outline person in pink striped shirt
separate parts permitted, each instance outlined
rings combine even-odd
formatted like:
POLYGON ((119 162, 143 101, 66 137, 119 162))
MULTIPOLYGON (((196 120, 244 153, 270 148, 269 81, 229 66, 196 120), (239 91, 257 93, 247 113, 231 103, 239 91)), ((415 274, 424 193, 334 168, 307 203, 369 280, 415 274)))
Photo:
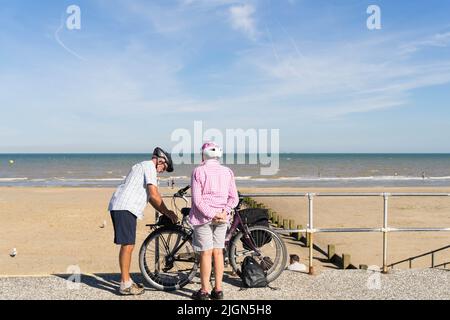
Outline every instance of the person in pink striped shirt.
POLYGON ((202 145, 202 164, 194 169, 191 180, 192 204, 189 219, 194 231, 193 244, 195 250, 200 253, 200 267, 201 289, 193 294, 193 299, 200 300, 206 300, 210 298, 217 300, 223 299, 222 281, 224 268, 223 248, 225 247, 225 240, 229 217, 234 207, 236 207, 239 201, 234 175, 231 169, 221 165, 219 161, 223 153, 220 147, 214 143, 209 142, 202 145), (210 278, 212 266, 212 258, 214 258, 215 286, 209 295, 210 278))

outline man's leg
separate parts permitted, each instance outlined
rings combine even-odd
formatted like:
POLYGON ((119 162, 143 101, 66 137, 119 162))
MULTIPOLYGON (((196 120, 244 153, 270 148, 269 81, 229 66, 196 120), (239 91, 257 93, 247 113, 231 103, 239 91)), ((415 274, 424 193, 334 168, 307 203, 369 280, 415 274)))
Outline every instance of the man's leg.
POLYGON ((220 291, 222 291, 222 283, 224 271, 224 264, 223 249, 216 249, 218 248, 214 249, 213 250, 214 265, 215 283, 215 290, 219 292, 220 291))
POLYGON ((210 288, 210 278, 212 266, 212 254, 213 250, 208 250, 206 251, 202 251, 200 254, 200 269, 201 287, 202 291, 207 292, 209 292, 210 288))
POLYGON ((132 256, 133 248, 134 250, 134 245, 122 245, 120 250, 119 257, 119 261, 121 272, 121 283, 125 283, 131 280, 130 275, 130 268, 132 256))
POLYGON ((133 295, 142 294, 144 291, 144 287, 134 284, 130 276, 130 270, 132 255, 134 247, 136 235, 136 217, 130 211, 111 211, 111 216, 113 220, 115 235, 114 242, 121 246, 119 256, 119 264, 121 272, 120 294, 133 295))

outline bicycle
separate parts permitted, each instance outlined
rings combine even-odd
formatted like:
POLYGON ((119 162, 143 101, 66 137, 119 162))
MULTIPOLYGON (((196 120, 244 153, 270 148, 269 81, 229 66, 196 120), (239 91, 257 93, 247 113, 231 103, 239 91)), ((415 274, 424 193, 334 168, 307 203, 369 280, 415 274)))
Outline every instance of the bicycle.
MULTIPOLYGON (((190 185, 174 193, 172 200, 175 210, 181 212, 182 218, 180 223, 174 224, 165 216, 161 214, 156 224, 146 224, 152 231, 144 241, 139 251, 139 264, 141 272, 147 284, 158 290, 171 291, 180 289, 192 281, 196 275, 199 268, 199 255, 195 252, 192 244, 193 230, 189 223, 188 218, 190 210, 186 196, 190 185), (176 199, 183 199, 186 206, 180 210, 176 203, 176 199)), ((240 195, 238 206, 233 210, 232 221, 226 233, 224 255, 225 265, 230 265, 236 274, 240 275, 240 265, 246 256, 252 255, 265 270, 268 282, 274 281, 285 268, 287 260, 287 248, 279 235, 268 227, 264 226, 248 226, 241 217, 240 210, 243 200, 240 195)))

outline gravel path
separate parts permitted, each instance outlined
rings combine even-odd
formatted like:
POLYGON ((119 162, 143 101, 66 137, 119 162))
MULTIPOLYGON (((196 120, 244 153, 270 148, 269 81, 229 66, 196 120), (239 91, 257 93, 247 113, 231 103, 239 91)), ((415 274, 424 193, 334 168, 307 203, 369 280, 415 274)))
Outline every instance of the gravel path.
MULTIPOLYGON (((239 300, 258 299, 266 300, 311 299, 441 299, 450 300, 450 275, 449 270, 423 269, 425 270, 397 270, 387 275, 359 270, 333 270, 325 271, 317 276, 312 276, 286 271, 271 285, 281 290, 257 289, 240 290, 240 280, 236 278, 226 278, 224 288, 227 299, 239 300)), ((180 291, 173 293, 160 292, 149 289, 143 295, 136 297, 123 297, 117 295, 118 275, 82 275, 80 284, 78 288, 70 288, 71 283, 62 276, 36 277, 6 277, 0 278, 0 299, 79 299, 83 300, 102 299, 126 299, 171 300, 188 299, 193 290, 198 289, 198 284, 192 284, 180 291)), ((139 280, 139 276, 135 276, 135 280, 139 280)))

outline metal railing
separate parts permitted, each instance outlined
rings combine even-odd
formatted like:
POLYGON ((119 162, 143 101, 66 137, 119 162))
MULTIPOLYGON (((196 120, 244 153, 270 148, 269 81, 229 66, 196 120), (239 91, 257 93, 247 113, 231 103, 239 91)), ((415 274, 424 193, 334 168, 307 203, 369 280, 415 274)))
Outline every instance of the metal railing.
MULTIPOLYGON (((391 228, 388 223, 389 211, 389 197, 450 197, 450 193, 372 193, 339 193, 334 192, 324 193, 300 193, 294 192, 292 193, 250 193, 240 195, 243 197, 261 198, 274 197, 307 197, 308 201, 308 227, 305 229, 291 229, 279 231, 281 233, 295 233, 302 232, 308 234, 309 238, 309 273, 314 274, 313 256, 314 240, 314 234, 319 233, 367 233, 378 232, 383 234, 383 252, 382 273, 388 273, 388 239, 387 234, 393 232, 450 232, 450 227, 432 228, 433 227, 413 228, 391 228), (314 199, 318 197, 381 197, 384 199, 383 212, 383 225, 378 228, 314 228, 314 199)), ((163 197, 172 197, 167 195, 163 197)))
POLYGON ((450 245, 434 250, 415 256, 396 262, 389 265, 387 266, 393 269, 395 266, 406 262, 409 262, 409 267, 411 270, 412 266, 412 262, 417 259, 428 256, 431 256, 431 268, 441 267, 442 265, 445 269, 447 264, 450 264, 449 262, 437 265, 435 263, 435 253, 440 252, 446 250, 450 248, 450 245))

